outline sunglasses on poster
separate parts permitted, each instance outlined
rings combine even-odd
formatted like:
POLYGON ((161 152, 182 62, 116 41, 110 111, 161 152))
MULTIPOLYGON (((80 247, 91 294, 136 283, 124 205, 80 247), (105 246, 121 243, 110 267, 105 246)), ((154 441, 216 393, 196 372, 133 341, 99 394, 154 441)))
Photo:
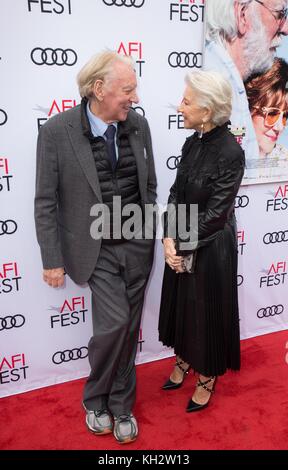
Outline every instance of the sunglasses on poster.
POLYGON ((287 122, 288 115, 288 111, 282 111, 281 109, 273 107, 254 107, 254 109, 256 109, 261 112, 264 116, 264 121, 265 125, 269 127, 273 127, 278 121, 281 116, 283 126, 286 126, 287 122))

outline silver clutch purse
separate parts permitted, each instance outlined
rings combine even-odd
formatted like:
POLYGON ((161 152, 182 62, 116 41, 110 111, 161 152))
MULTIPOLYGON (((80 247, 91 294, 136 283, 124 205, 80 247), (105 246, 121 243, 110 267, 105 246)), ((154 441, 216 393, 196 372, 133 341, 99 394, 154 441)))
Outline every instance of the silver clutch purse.
POLYGON ((196 256, 197 252, 196 251, 186 256, 183 256, 182 259, 181 263, 181 267, 179 270, 179 272, 184 273, 194 273, 195 269, 196 256))

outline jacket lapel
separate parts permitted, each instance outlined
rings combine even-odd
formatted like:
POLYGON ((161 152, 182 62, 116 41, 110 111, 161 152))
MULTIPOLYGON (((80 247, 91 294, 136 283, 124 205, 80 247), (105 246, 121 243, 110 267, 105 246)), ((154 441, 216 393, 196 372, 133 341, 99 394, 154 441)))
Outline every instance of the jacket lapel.
POLYGON ((73 149, 81 167, 91 187, 99 201, 102 202, 102 198, 98 176, 94 159, 90 144, 88 139, 83 134, 83 129, 81 124, 80 115, 80 106, 79 108, 79 113, 76 114, 74 119, 70 119, 70 120, 67 124, 67 129, 68 133, 73 149))
MULTIPOLYGON (((99 201, 102 202, 102 198, 99 180, 93 155, 89 141, 83 133, 83 128, 81 122, 81 116, 80 105, 76 114, 70 115, 70 119, 66 126, 73 149, 81 167, 91 187, 99 201)), ((146 192, 147 180, 147 169, 146 152, 144 143, 145 141, 143 133, 139 126, 139 121, 135 112, 136 111, 130 111, 126 121, 119 123, 122 132, 127 132, 129 137, 129 142, 131 146, 136 162, 139 186, 141 197, 141 199, 145 201, 147 196, 146 192)))

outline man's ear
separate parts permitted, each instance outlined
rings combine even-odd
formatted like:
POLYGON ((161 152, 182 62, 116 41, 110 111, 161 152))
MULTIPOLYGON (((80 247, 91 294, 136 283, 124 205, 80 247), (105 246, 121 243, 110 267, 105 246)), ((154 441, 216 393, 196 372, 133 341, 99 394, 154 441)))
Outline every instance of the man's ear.
POLYGON ((238 32, 242 37, 247 31, 248 24, 247 13, 247 9, 249 6, 249 4, 241 4, 240 2, 236 1, 234 3, 234 11, 236 24, 238 32))
POLYGON ((102 101, 103 99, 104 94, 103 89, 103 81, 98 79, 98 80, 95 81, 93 88, 93 92, 95 97, 96 97, 98 101, 102 101))

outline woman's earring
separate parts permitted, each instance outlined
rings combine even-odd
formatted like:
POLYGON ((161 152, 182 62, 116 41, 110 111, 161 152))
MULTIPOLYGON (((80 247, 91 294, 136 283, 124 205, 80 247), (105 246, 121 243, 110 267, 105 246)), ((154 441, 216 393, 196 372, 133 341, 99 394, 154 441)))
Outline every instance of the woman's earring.
POLYGON ((202 121, 201 128, 199 135, 200 140, 201 139, 203 135, 204 131, 204 121, 202 121))

